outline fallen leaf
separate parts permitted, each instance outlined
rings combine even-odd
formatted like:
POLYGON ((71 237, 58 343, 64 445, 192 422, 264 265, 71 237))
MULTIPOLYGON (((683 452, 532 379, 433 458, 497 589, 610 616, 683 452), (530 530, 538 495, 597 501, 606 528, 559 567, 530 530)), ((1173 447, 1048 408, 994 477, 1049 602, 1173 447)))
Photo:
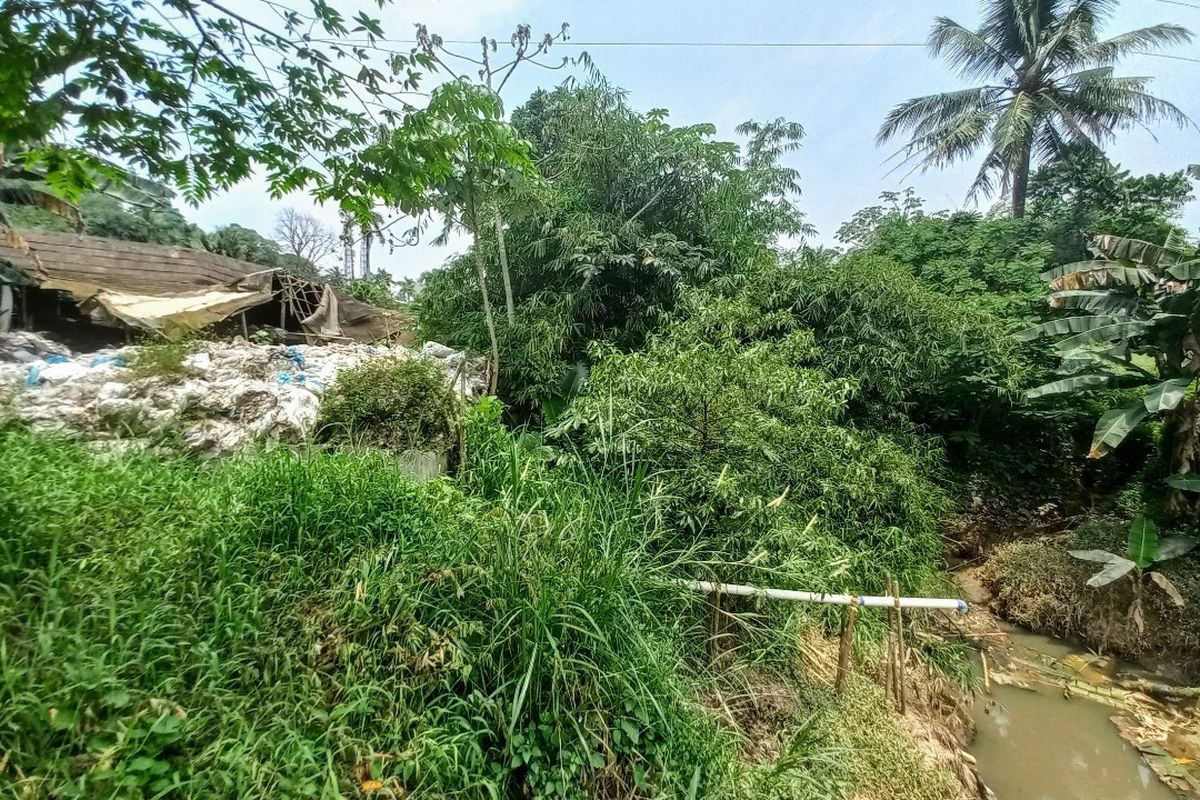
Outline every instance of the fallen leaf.
POLYGON ((368 794, 377 792, 383 788, 383 782, 378 780, 368 780, 362 782, 360 787, 363 792, 368 794))

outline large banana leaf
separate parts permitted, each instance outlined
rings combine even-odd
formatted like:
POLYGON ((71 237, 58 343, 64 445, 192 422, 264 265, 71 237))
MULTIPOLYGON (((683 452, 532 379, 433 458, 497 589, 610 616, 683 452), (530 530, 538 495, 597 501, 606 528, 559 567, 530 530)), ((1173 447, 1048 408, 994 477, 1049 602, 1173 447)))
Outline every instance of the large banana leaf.
POLYGON ((1144 404, 1139 403, 1133 406, 1110 410, 1103 415, 1098 422, 1094 434, 1089 458, 1100 458, 1119 445, 1123 440, 1148 414, 1144 404))
POLYGON ((1073 550, 1068 552, 1074 558, 1106 564, 1101 571, 1093 575, 1087 582, 1087 586, 1098 587, 1111 583, 1131 571, 1137 565, 1133 561, 1112 553, 1100 550, 1073 550))
POLYGON ((1149 268, 1167 269, 1181 263, 1193 259, 1194 255, 1181 249, 1156 245, 1148 242, 1106 234, 1095 238, 1092 246, 1108 259, 1122 262, 1126 261, 1149 268))
POLYGON ((1116 322, 1111 322, 1087 329, 1073 336, 1058 342, 1054 347, 1061 353, 1067 353, 1089 343, 1114 341, 1143 333, 1153 325, 1156 320, 1136 320, 1127 319, 1116 322))
POLYGON ((1143 515, 1135 519, 1131 526, 1127 542, 1127 555, 1139 568, 1146 569, 1157 559, 1159 549, 1157 525, 1150 519, 1143 515))
POLYGON ((1017 333, 1016 338, 1022 341, 1028 341, 1036 338, 1041 335, 1052 336, 1089 331, 1107 325, 1111 325, 1126 321, 1119 316, 1105 315, 1091 315, 1056 319, 1035 325, 1017 333))
POLYGON ((1139 385, 1146 382, 1156 380, 1156 376, 1125 357, 1126 349, 1122 346, 1099 349, 1088 347, 1077 349, 1063 355, 1060 365, 1056 372, 1065 375, 1074 374, 1085 368, 1116 368, 1122 370, 1119 374, 1132 373, 1131 377, 1138 377, 1138 381, 1129 385, 1139 385))
POLYGON ((1120 262, 1103 259, 1092 259, 1083 261, 1069 263, 1040 273, 1039 277, 1043 280, 1048 281, 1057 279, 1073 273, 1113 268, 1121 266, 1120 262))
POLYGON ((1183 281, 1200 280, 1200 259, 1194 259, 1176 265, 1167 270, 1168 274, 1177 279, 1183 281))
POLYGON ((1136 297, 1107 290, 1065 290, 1051 293, 1050 298, 1050 307, 1058 309, 1075 309, 1097 314, 1120 316, 1138 315, 1151 316, 1158 307, 1143 301, 1136 297))
POLYGON ((1104 266, 1093 269, 1073 271, 1050 281, 1051 291, 1080 290, 1090 290, 1111 287, 1131 286, 1136 287, 1154 283, 1158 278, 1153 270, 1130 263, 1126 264, 1109 265, 1105 262, 1097 262, 1104 266))
POLYGON ((1029 400, 1044 396, 1078 391, 1135 386, 1145 382, 1144 378, 1134 375, 1112 375, 1091 374, 1073 376, 1048 383, 1027 390, 1026 396, 1029 400))
POLYGON ((1196 492, 1200 492, 1200 473, 1178 473, 1170 476, 1166 481, 1167 484, 1182 491, 1196 492))
POLYGON ((1148 412, 1154 413, 1174 409, 1183 398, 1192 381, 1191 377, 1165 380, 1150 389, 1142 399, 1148 412))

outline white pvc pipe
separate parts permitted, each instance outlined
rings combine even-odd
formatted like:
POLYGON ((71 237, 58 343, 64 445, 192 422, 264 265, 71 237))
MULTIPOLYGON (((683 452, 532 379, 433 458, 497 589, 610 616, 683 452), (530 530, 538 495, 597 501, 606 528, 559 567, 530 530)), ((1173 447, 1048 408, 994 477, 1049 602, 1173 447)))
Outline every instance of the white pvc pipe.
MULTIPOLYGON (((873 607, 895 607, 897 598, 889 596, 858 596, 755 587, 746 585, 716 583, 705 581, 683 581, 684 585, 691 590, 703 593, 712 593, 717 592, 728 595, 759 596, 788 601, 848 605, 854 600, 858 606, 873 607)), ((961 599, 943 598, 919 598, 901 597, 898 605, 903 608, 954 610, 964 614, 968 611, 968 604, 961 599)))

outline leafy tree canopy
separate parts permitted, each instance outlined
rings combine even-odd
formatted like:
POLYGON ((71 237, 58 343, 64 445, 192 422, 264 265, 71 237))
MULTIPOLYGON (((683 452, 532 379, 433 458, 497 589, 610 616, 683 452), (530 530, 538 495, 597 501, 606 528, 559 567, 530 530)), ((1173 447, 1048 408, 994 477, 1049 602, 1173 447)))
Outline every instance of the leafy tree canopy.
MULTIPOLYGON (((712 125, 672 127, 661 109, 642 114, 629 107, 622 93, 602 83, 538 92, 513 113, 513 126, 532 144, 535 163, 546 180, 508 195, 506 236, 517 308, 516 323, 499 331, 507 361, 501 387, 509 399, 532 405, 559 393, 562 379, 587 359, 587 343, 600 338, 624 349, 635 348, 668 317, 685 287, 702 285, 775 256, 771 247, 779 237, 803 235, 809 230, 796 204, 797 173, 779 163, 782 154, 796 147, 803 132, 799 126, 780 120, 741 128, 750 140, 744 150, 733 143, 714 140, 712 125)), ((430 274, 420 300, 420 324, 425 335, 458 345, 482 349, 484 332, 470 262, 460 260, 430 274)), ((481 245, 490 265, 497 261, 494 238, 481 245)), ((500 292, 493 269, 490 289, 500 292)))
POLYGON ((55 192, 73 202, 100 180, 124 181, 128 166, 177 185, 187 201, 198 201, 263 169, 273 193, 280 194, 311 184, 322 186, 348 166, 346 152, 366 145, 380 124, 396 124, 427 57, 391 55, 386 65, 377 65, 371 46, 384 34, 378 21, 361 12, 349 18, 321 0, 296 10, 265 2, 233 8, 215 0, 156 0, 134 3, 105 0, 78 4, 45 0, 13 0, 0 13, 0 144, 32 143, 21 155, 21 167, 40 173, 55 192), (367 43, 360 46, 336 44, 352 36, 367 43))

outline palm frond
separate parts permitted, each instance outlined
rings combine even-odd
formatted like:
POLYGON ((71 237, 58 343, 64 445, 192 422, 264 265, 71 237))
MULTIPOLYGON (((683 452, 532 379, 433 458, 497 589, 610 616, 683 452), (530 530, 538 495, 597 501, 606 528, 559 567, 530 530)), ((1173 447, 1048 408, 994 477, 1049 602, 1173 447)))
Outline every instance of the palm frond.
POLYGON ((981 35, 946 17, 937 17, 928 38, 930 52, 937 57, 944 57, 959 74, 968 78, 980 78, 1006 72, 1015 73, 1018 66, 997 49, 981 35))
POLYGON ((1190 43, 1194 37, 1191 31, 1179 25, 1165 23, 1146 27, 1120 34, 1104 40, 1094 42, 1082 49, 1077 55, 1076 64, 1109 65, 1125 56, 1142 51, 1151 51, 1190 43))
POLYGON ((924 125, 927 133, 929 125, 938 125, 995 104, 1001 91, 999 87, 981 86, 972 88, 912 98, 897 105, 888 113, 876 136, 876 144, 882 144, 905 131, 915 131, 924 125))

